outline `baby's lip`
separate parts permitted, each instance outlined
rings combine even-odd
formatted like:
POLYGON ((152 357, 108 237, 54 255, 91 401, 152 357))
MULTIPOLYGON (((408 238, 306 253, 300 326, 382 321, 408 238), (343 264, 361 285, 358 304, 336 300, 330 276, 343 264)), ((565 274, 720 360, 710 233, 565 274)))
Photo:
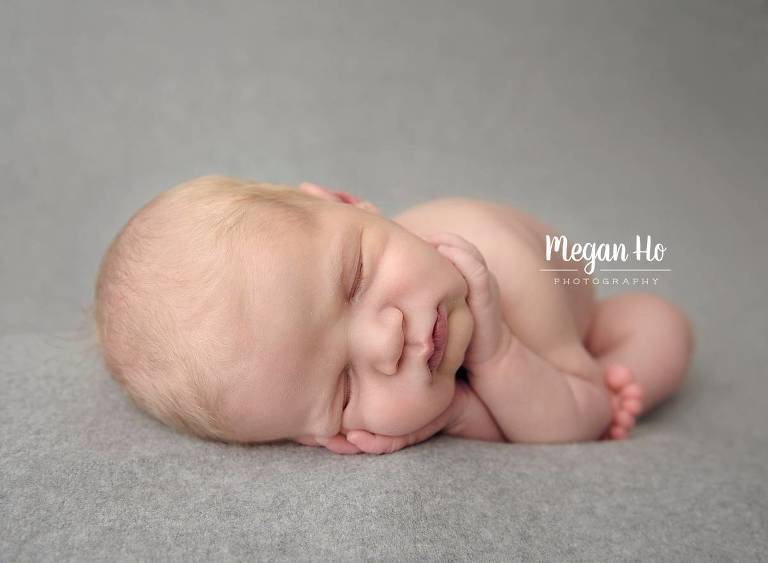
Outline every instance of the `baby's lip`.
MULTIPOLYGON (((435 346, 435 334, 443 330, 444 332, 444 321, 441 322, 441 315, 440 306, 435 312, 434 321, 428 333, 421 341, 423 343, 423 347, 419 354, 419 358, 423 361, 428 370, 430 381, 433 377, 433 372, 436 367, 429 364, 431 359, 434 362, 438 362, 442 359, 435 356, 436 349, 435 346), (438 326, 439 321, 443 327, 438 326)), ((442 350, 437 350, 440 354, 442 357, 442 350)), ((442 313, 443 317, 446 316, 444 310, 442 313)))
POLYGON ((433 335, 435 326, 437 322, 438 317, 437 310, 436 312, 435 319, 427 334, 422 338, 420 342, 423 346, 421 351, 419 352, 418 357, 422 359, 426 364, 434 352, 434 344, 433 335))
POLYGON ((427 358, 427 364, 431 375, 438 367, 441 364, 445 349, 445 345, 448 334, 447 313, 444 307, 438 306, 437 316, 430 339, 430 346, 433 351, 427 358))
POLYGON ((432 336, 432 331, 424 343, 424 347, 420 355, 425 361, 428 361, 434 352, 434 342, 432 336))

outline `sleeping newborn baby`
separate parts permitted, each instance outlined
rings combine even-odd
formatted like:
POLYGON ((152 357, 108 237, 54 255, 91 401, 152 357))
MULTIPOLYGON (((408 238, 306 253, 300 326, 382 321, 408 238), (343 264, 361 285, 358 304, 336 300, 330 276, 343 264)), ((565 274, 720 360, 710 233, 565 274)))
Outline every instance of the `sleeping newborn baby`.
POLYGON ((134 214, 110 245, 99 268, 93 314, 106 367, 139 407, 177 430, 212 440, 246 443, 290 440, 344 454, 393 452, 441 433, 485 441, 551 443, 626 438, 638 417, 674 393, 681 385, 694 346, 689 322, 676 306, 650 293, 629 292, 596 302, 591 285, 555 283, 554 277, 579 273, 541 271, 575 266, 556 259, 545 261, 545 236, 559 233, 528 215, 506 205, 462 197, 441 198, 417 205, 388 220, 369 202, 307 182, 295 188, 221 176, 206 176, 186 182, 159 195, 134 214))

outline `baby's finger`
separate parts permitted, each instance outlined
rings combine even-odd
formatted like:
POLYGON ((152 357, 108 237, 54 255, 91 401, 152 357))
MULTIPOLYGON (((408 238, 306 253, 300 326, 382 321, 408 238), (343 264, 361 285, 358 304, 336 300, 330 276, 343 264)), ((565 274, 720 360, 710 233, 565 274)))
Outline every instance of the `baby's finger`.
POLYGON ((511 341, 509 331, 503 331, 500 304, 500 292, 496 278, 485 265, 478 262, 473 255, 460 248, 440 245, 437 250, 451 260, 466 280, 468 288, 467 302, 475 322, 471 341, 465 356, 465 365, 470 372, 474 368, 480 369, 481 365, 507 349, 511 341))
POLYGON ((348 441, 343 434, 340 433, 330 438, 317 440, 318 443, 334 453, 343 454, 356 454, 361 453, 361 449, 354 444, 348 441))
POLYGON ((365 453, 382 453, 388 444, 384 444, 380 437, 363 430, 348 431, 345 438, 365 453))
POLYGON ((443 413, 418 430, 405 435, 395 436, 375 434, 362 430, 350 430, 346 435, 347 440, 365 452, 374 454, 391 453, 418 443, 425 441, 443 429, 452 415, 451 409, 446 409, 443 413))
POLYGON ((373 434, 363 430, 355 430, 347 433, 347 440, 366 453, 377 454, 392 453, 401 449, 408 445, 406 440, 401 436, 393 436, 373 434))
POLYGON ((486 266, 487 266, 485 258, 476 246, 461 236, 450 232, 439 232, 427 236, 426 239, 436 245, 442 244, 451 247, 456 247, 464 250, 472 255, 477 261, 486 266))
POLYGON ((470 305, 476 308, 477 313, 493 312, 487 309, 493 305, 492 285, 490 272, 484 264, 477 261, 473 255, 460 248, 449 246, 441 245, 436 249, 447 257, 460 271, 467 281, 469 288, 469 294, 468 299, 470 305))
POLYGON ((455 233, 444 231, 432 233, 423 237, 431 241, 443 243, 467 248, 470 243, 463 237, 455 233))

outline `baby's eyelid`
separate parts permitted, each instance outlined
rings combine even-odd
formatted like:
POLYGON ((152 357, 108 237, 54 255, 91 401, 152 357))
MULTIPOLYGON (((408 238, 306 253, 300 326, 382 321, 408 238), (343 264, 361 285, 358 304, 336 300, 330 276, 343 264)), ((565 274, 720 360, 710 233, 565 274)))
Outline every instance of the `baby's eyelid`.
POLYGON ((362 274, 363 272, 363 257, 361 252, 359 256, 356 274, 355 281, 354 279, 351 295, 353 299, 358 292, 363 278, 362 274))

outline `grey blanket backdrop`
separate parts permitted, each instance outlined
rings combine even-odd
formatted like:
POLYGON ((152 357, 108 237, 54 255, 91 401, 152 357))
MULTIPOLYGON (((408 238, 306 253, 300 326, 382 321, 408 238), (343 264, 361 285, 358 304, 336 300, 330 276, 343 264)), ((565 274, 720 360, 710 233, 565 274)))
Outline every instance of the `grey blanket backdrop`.
MULTIPOLYGON (((375 560, 398 561, 604 560, 757 561, 768 558, 768 400, 766 316, 768 169, 768 7, 759 1, 692 1, 358 2, 50 2, 7 0, 0 4, 0 158, 3 164, 0 209, 0 559, 4 561, 375 560), (697 350, 681 394, 642 420, 629 442, 535 446, 477 442, 442 436, 390 456, 342 456, 292 443, 247 447, 208 443, 178 435, 132 407, 100 366, 85 320, 98 262, 111 237, 135 210, 163 188, 211 172, 293 184, 310 179, 372 199, 389 216, 428 198, 454 194, 489 199, 525 209, 578 240, 632 241, 635 234, 650 234, 667 245, 666 272, 652 290, 680 304, 695 324, 697 350)), ((602 287, 600 297, 622 288, 602 287)))

